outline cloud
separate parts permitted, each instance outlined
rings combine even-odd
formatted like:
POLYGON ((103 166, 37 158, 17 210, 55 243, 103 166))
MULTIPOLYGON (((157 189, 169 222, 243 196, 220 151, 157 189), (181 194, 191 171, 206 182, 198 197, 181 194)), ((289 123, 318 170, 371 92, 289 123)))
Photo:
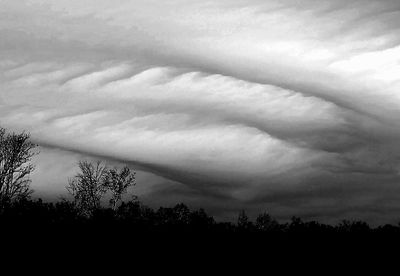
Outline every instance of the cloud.
MULTIPOLYGON (((283 1, 164 1, 48 1, 1 1, 0 11, 0 123, 10 129, 30 131, 34 140, 46 149, 35 173, 36 189, 49 194, 59 192, 61 184, 50 185, 62 171, 73 174, 72 164, 84 156, 99 157, 115 162, 125 162, 140 170, 144 182, 157 183, 141 190, 142 197, 153 204, 183 200, 198 206, 203 202, 219 217, 229 217, 241 207, 257 212, 266 207, 283 218, 295 213, 329 220, 357 212, 357 216, 364 217, 370 211, 397 210, 395 205, 388 206, 380 203, 385 197, 390 198, 400 178, 400 131, 399 64, 398 1, 283 1), (50 167, 57 173, 49 175, 44 168, 50 167), (51 160, 65 160, 58 165, 51 160)), ((374 222, 377 218, 371 215, 368 219, 374 222)))

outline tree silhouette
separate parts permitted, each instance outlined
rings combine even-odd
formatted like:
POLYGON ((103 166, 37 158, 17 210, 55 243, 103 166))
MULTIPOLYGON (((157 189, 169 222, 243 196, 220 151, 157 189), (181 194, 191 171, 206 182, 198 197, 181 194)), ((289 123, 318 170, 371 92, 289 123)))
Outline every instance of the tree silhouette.
POLYGON ((245 210, 241 210, 239 213, 237 222, 237 226, 240 231, 247 231, 251 229, 253 225, 246 213, 245 210))
POLYGON ((87 161, 81 161, 78 163, 80 171, 75 177, 69 180, 69 184, 67 187, 68 191, 74 198, 75 203, 80 210, 86 215, 92 215, 94 211, 100 208, 101 199, 107 191, 106 181, 108 170, 106 166, 99 161, 94 164, 87 161))
POLYGON ((0 201, 2 204, 20 199, 25 199, 29 197, 32 192, 30 188, 30 180, 28 177, 30 173, 34 170, 34 166, 31 163, 31 159, 37 153, 33 150, 38 146, 30 141, 30 135, 24 132, 18 134, 16 133, 7 133, 4 128, 0 128, 0 201))
POLYGON ((370 230, 369 226, 366 222, 360 221, 351 221, 344 219, 346 220, 342 220, 337 227, 337 229, 339 232, 350 233, 354 233, 367 232, 370 230))
POLYGON ((117 204, 122 200, 122 196, 127 193, 128 188, 132 186, 136 185, 135 178, 135 172, 131 170, 126 166, 119 171, 118 168, 114 168, 107 171, 105 178, 105 184, 107 188, 111 193, 110 205, 113 210, 116 210, 117 204))
POLYGON ((196 211, 190 212, 189 219, 189 223, 194 230, 208 230, 212 227, 214 226, 215 222, 213 217, 208 216, 204 209, 200 208, 200 209, 196 211))
POLYGON ((185 224, 183 225, 189 224, 190 212, 189 208, 184 204, 182 203, 178 204, 173 208, 173 210, 176 220, 181 224, 185 224))
POLYGON ((256 229, 260 231, 277 231, 279 228, 279 223, 274 219, 267 213, 265 213, 258 215, 258 217, 256 219, 256 229))

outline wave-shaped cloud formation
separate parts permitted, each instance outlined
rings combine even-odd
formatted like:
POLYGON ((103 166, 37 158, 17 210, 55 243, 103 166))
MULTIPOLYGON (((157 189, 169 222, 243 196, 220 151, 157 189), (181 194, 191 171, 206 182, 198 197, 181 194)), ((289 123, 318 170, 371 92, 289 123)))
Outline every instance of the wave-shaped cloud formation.
POLYGON ((330 220, 348 216, 378 221, 392 221, 399 211, 400 155, 400 19, 400 4, 397 0, 329 1, 300 0, 272 1, 247 0, 195 1, 188 0, 162 1, 137 0, 101 1, 97 0, 75 1, 6 0, 0 2, 0 124, 13 129, 30 131, 34 139, 45 149, 35 177, 40 181, 48 170, 71 172, 70 166, 55 163, 51 160, 75 161, 82 155, 99 156, 116 161, 127 162, 143 171, 143 182, 154 183, 142 190, 143 198, 154 204, 179 200, 205 206, 221 217, 227 217, 241 208, 260 212, 264 208, 283 218, 293 215, 330 220))

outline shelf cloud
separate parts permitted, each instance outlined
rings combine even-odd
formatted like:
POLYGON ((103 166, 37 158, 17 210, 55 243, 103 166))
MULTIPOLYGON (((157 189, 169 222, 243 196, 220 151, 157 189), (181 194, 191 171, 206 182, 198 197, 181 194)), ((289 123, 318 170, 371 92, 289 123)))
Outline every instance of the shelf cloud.
POLYGON ((294 215, 331 222, 347 217, 365 219, 371 222, 396 222, 400 206, 400 2, 395 0, 330 1, 302 0, 269 1, 249 0, 192 1, 188 0, 155 1, 151 0, 85 1, 5 0, 0 3, 0 125, 15 131, 28 130, 43 153, 37 157, 37 169, 33 177, 35 190, 50 197, 56 197, 63 193, 67 177, 74 175, 76 161, 83 158, 103 158, 114 164, 126 163, 138 170, 138 193, 143 200, 156 206, 181 201, 193 206, 203 206, 222 219, 232 219, 241 208, 255 213, 267 210, 282 220, 294 215))

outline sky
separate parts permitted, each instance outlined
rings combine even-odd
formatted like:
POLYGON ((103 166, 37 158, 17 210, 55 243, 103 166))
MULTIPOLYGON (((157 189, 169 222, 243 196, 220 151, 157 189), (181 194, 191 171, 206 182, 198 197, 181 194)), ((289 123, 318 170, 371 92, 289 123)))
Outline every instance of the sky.
POLYGON ((76 173, 78 160, 104 160, 111 166, 128 165, 137 171, 137 184, 134 191, 144 203, 154 207, 172 205, 182 201, 194 208, 202 207, 220 220, 233 220, 242 208, 252 216, 265 211, 282 220, 295 216, 331 223, 344 219, 362 219, 372 223, 397 223, 400 219, 400 2, 396 0, 267 0, 223 0, 205 1, 183 0, 67 0, 0 0, 0 125, 12 131, 26 130, 40 147, 40 154, 35 157, 36 170, 31 177, 35 195, 49 199, 63 196, 68 179, 76 173))

